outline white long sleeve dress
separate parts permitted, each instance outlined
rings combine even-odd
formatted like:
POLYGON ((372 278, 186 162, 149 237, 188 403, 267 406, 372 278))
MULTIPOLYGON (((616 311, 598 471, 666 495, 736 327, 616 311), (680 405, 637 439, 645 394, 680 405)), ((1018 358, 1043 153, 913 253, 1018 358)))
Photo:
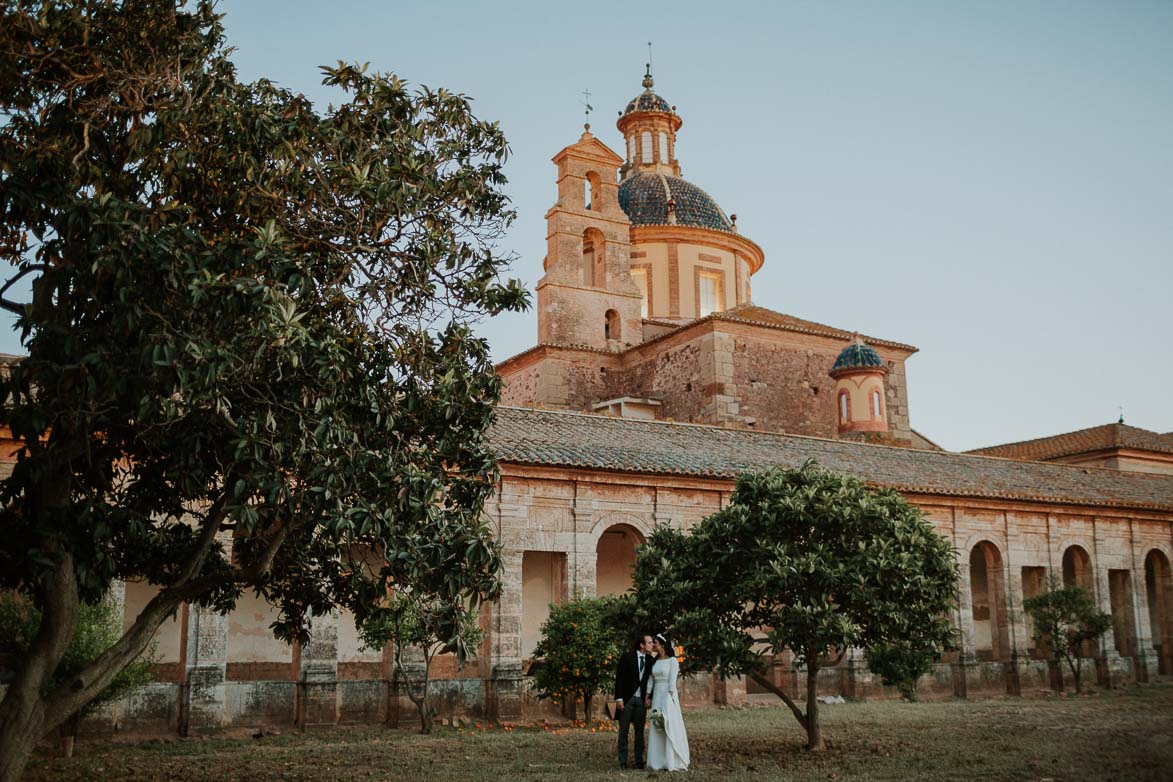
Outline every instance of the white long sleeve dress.
POLYGON ((652 671, 652 710, 659 710, 664 716, 664 728, 657 728, 653 723, 649 732, 647 758, 647 768, 659 770, 687 770, 690 761, 687 735, 683 721, 677 689, 679 662, 674 658, 655 661, 652 671))

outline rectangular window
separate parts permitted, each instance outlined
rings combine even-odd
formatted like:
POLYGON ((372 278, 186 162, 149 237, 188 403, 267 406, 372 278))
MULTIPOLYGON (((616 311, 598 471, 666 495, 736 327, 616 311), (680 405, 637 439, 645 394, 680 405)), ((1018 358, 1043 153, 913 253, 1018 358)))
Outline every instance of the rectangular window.
POLYGON ((524 551, 522 561, 522 606, 521 627, 522 643, 521 656, 527 659, 534 657, 533 652, 541 638, 541 627, 548 617, 551 605, 559 605, 565 602, 567 591, 567 558, 564 552, 524 551))
POLYGON ((643 163, 653 163, 653 138, 650 131, 644 131, 641 135, 641 158, 643 163))
POLYGON ((1111 569, 1107 572, 1109 576, 1109 590, 1111 614, 1113 622, 1113 633, 1117 651, 1121 656, 1128 657, 1135 655, 1135 629, 1131 580, 1131 571, 1124 569, 1111 569))
POLYGON ((641 297, 641 318, 649 318, 649 299, 647 269, 632 269, 631 274, 632 278, 636 285, 639 289, 641 297))
POLYGON ((659 132, 660 154, 660 161, 666 164, 670 162, 668 138, 667 134, 664 132, 659 132))
POLYGON ((635 162, 635 138, 633 134, 627 138, 627 156, 628 162, 635 162))
MULTIPOLYGON (((1022 585, 1021 589, 1023 600, 1040 595, 1046 591, 1046 568, 1035 566, 1026 566, 1021 569, 1022 577, 1022 585)), ((1024 614, 1024 620, 1027 637, 1026 641, 1030 656, 1036 659, 1046 658, 1049 654, 1049 650, 1039 645, 1034 638, 1033 627, 1033 621, 1029 615, 1024 614)))
POLYGON ((722 311, 724 306, 721 275, 703 272, 698 277, 698 313, 700 317, 704 317, 715 312, 722 311))

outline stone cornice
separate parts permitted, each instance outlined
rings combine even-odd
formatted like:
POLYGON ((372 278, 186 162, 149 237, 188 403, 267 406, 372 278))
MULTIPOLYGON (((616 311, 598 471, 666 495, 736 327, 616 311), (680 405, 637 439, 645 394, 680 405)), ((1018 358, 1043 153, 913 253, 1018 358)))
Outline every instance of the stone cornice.
POLYGON ((633 248, 640 243, 666 242, 674 241, 713 247, 730 251, 746 259, 750 265, 750 274, 756 273, 764 263, 764 252, 758 244, 740 234, 700 227, 679 225, 641 225, 632 227, 631 242, 633 248))

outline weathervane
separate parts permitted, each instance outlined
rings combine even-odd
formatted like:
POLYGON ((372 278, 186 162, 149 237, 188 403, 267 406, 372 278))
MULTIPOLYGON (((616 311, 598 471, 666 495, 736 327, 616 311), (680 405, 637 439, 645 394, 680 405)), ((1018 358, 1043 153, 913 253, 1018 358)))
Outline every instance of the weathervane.
POLYGON ((1119 418, 1118 423, 1123 425, 1124 421, 1123 406, 1118 404, 1119 412, 1119 418))
POLYGON ((590 98, 589 88, 582 92, 584 99, 582 103, 585 109, 585 114, 587 121, 585 124, 586 131, 590 129, 589 118, 590 113, 594 110, 589 102, 590 98))

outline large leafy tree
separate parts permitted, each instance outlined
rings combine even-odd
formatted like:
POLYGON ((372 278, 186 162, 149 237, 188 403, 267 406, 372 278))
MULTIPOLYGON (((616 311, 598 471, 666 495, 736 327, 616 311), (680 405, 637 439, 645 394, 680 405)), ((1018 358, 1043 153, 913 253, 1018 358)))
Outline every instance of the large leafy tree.
POLYGON ((465 97, 343 64, 323 69, 325 83, 338 89, 338 103, 325 111, 265 80, 241 84, 227 55, 220 18, 209 3, 0 0, 0 253, 12 269, 0 291, 0 307, 15 314, 27 357, 6 370, 0 419, 22 446, 13 474, 0 485, 0 585, 26 594, 43 619, 0 709, 0 781, 17 778, 35 741, 106 688, 149 643, 155 629, 185 601, 227 611, 244 588, 254 588, 281 610, 274 631, 284 639, 305 638, 309 616, 346 605, 361 618, 394 584, 466 604, 494 595, 499 559, 480 512, 497 470, 485 436, 500 389, 484 342, 469 330, 477 317, 527 306, 521 284, 500 278, 507 261, 493 247, 512 214, 501 188, 507 147, 499 126, 475 118, 465 97), (117 643, 64 683, 53 684, 83 603, 97 601, 114 579, 146 580, 160 588, 117 643), (31 282, 31 295, 20 300, 21 281, 31 282))
POLYGON ((885 645, 941 654, 953 647, 956 635, 947 618, 956 598, 958 572, 953 549, 914 508, 892 490, 873 490, 858 479, 829 472, 809 461, 795 470, 777 469, 740 475, 728 506, 705 519, 688 534, 661 525, 639 551, 634 573, 634 594, 629 602, 633 625, 665 627, 684 647, 683 671, 712 670, 723 676, 746 675, 783 699, 806 732, 808 749, 824 749, 818 714, 817 683, 820 667, 849 648, 864 649, 885 645), (805 710, 767 677, 766 658, 788 651, 807 672, 805 710))
POLYGON ((1065 662, 1071 671, 1076 693, 1082 693, 1082 654, 1085 644, 1100 637, 1112 627, 1112 616, 1098 609, 1092 597, 1084 588, 1075 585, 1065 586, 1053 576, 1048 581, 1048 588, 1046 592, 1024 600, 1023 607, 1032 620, 1034 640, 1042 646, 1049 649, 1056 664, 1065 662))

